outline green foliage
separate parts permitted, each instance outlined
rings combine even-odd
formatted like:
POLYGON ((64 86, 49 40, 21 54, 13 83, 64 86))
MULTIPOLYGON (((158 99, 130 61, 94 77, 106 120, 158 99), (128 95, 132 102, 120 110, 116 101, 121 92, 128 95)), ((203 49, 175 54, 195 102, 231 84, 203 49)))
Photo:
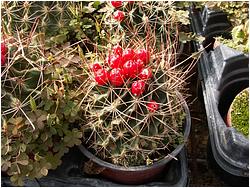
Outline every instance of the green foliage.
POLYGON ((234 127, 240 132, 244 135, 247 136, 249 135, 249 89, 246 89, 237 95, 233 102, 231 106, 231 122, 233 127, 234 127))
POLYGON ((248 21, 243 25, 235 26, 232 30, 232 39, 225 39, 221 37, 217 37, 216 39, 217 41, 222 43, 228 46, 229 47, 233 48, 240 51, 247 53, 249 52, 249 21, 248 21))
POLYGON ((246 20, 247 22, 249 18, 249 2, 247 1, 223 1, 219 2, 205 2, 204 4, 208 5, 208 7, 221 10, 227 13, 228 13, 228 17, 230 21, 234 27, 243 24, 245 24, 246 20))
POLYGON ((89 48, 89 44, 93 43, 94 42, 100 42, 101 30, 102 30, 103 14, 106 11, 100 12, 100 9, 104 6, 105 2, 96 1, 94 2, 83 1, 79 2, 73 2, 69 3, 69 5, 68 9, 72 16, 72 18, 69 24, 69 29, 68 27, 69 35, 75 42, 81 40, 85 40, 85 45, 80 46, 83 48, 89 48))
POLYGON ((22 186, 24 178, 40 178, 47 175, 50 169, 54 169, 61 164, 61 157, 68 151, 70 147, 81 144, 82 132, 74 126, 82 121, 82 115, 76 104, 75 99, 82 92, 75 92, 78 87, 83 81, 81 69, 80 59, 78 53, 67 44, 58 48, 56 47, 45 50, 45 46, 42 42, 40 34, 30 34, 27 36, 17 31, 16 35, 10 37, 7 43, 9 50, 9 59, 2 68, 1 77, 1 102, 2 122, 1 143, 2 161, 1 165, 2 171, 6 172, 10 177, 11 181, 16 185, 22 186))
POLYGON ((248 53, 249 49, 249 2, 243 1, 224 1, 222 2, 203 2, 202 4, 207 6, 212 9, 218 9, 223 11, 227 13, 229 19, 233 26, 232 31, 232 39, 225 39, 221 37, 217 37, 216 40, 230 47, 243 52, 248 53))

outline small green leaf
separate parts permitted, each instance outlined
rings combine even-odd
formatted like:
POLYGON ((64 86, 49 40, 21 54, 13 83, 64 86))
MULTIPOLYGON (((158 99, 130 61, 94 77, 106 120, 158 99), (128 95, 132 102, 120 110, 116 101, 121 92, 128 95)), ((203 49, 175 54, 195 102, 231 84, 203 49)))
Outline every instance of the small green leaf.
POLYGON ((12 181, 10 182, 16 182, 18 179, 18 175, 15 175, 11 176, 10 180, 12 181))
POLYGON ((52 128, 51 126, 50 131, 52 135, 56 135, 57 134, 57 130, 53 127, 52 128))
POLYGON ((50 110, 50 109, 54 104, 55 103, 51 100, 46 100, 45 103, 44 110, 46 111, 50 110))
POLYGON ((96 9, 98 8, 98 6, 102 3, 99 1, 95 1, 92 6, 96 9))
POLYGON ((48 138, 48 134, 46 132, 40 135, 42 136, 40 137, 43 142, 47 140, 48 138))
POLYGON ((8 121, 8 123, 10 123, 14 125, 18 125, 21 124, 22 120, 23 122, 23 118, 21 117, 18 117, 14 118, 10 118, 8 121))
POLYGON ((40 157, 38 153, 36 153, 34 157, 34 158, 36 161, 40 161, 42 159, 41 155, 40 157))
POLYGON ((21 152, 25 152, 26 150, 26 144, 20 144, 20 150, 21 152))
POLYGON ((3 161, 2 159, 2 163, 1 170, 5 172, 5 170, 6 172, 11 165, 11 162, 9 161, 3 161))
POLYGON ((59 44, 63 42, 67 39, 67 35, 63 34, 58 35, 53 37, 51 37, 51 41, 55 42, 55 43, 59 44))
POLYGON ((32 111, 36 111, 37 108, 35 99, 31 96, 30 97, 30 106, 32 111))
POLYGON ((63 141, 67 143, 71 141, 71 138, 69 136, 65 136, 63 140, 65 140, 63 141))

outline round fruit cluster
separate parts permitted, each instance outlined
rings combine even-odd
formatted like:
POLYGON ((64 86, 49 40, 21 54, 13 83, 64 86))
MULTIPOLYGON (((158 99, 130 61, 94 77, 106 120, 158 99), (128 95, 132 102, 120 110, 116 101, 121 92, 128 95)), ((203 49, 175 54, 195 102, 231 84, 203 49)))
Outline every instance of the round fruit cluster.
MULTIPOLYGON (((91 65, 90 70, 93 72, 96 83, 101 86, 107 85, 109 84, 115 87, 120 87, 124 85, 124 84, 131 85, 131 93, 137 97, 141 96, 144 92, 147 84, 153 76, 152 70, 149 65, 150 59, 150 53, 147 49, 142 49, 135 51, 131 48, 122 49, 122 47, 118 44, 112 48, 112 54, 109 54, 103 66, 98 62, 91 65)), ((155 112, 159 108, 159 104, 155 101, 151 100, 147 105, 149 112, 155 112)))
POLYGON ((99 63, 95 63, 91 65, 91 70, 94 74, 96 83, 102 86, 107 84, 111 84, 115 87, 119 87, 125 84, 127 79, 132 81, 131 91, 133 95, 138 96, 142 95, 145 89, 146 82, 151 79, 153 75, 151 69, 148 65, 150 61, 150 53, 148 50, 142 49, 135 51, 133 49, 129 48, 123 50, 119 44, 114 46, 112 50, 112 54, 107 57, 105 62, 106 68, 105 68, 99 63))

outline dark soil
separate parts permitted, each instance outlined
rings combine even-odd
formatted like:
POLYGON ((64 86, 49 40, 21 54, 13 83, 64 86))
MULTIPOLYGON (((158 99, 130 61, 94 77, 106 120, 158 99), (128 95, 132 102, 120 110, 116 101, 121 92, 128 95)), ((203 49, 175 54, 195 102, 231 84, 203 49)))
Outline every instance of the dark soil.
POLYGON ((209 135, 208 129, 205 110, 202 95, 198 96, 197 82, 198 78, 197 68, 195 68, 195 74, 188 80, 190 87, 189 107, 192 119, 191 129, 189 139, 187 146, 189 175, 189 186, 210 186, 208 187, 226 186, 226 184, 212 171, 211 167, 208 163, 207 158, 207 149, 208 133, 209 135))

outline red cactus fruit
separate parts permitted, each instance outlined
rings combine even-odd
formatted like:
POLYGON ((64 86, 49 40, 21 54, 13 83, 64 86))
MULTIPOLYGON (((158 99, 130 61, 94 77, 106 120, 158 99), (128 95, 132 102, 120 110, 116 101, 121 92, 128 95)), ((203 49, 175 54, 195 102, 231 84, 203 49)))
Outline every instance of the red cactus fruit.
POLYGON ((145 83, 143 80, 136 80, 138 81, 134 81, 132 84, 131 91, 133 95, 138 96, 142 95, 145 89, 146 84, 145 83))
POLYGON ((153 75, 152 72, 151 68, 145 68, 140 71, 142 72, 140 72, 138 77, 142 80, 147 80, 151 78, 152 78, 153 75))
POLYGON ((109 80, 112 85, 118 87, 123 85, 124 83, 124 74, 122 69, 118 68, 113 68, 115 69, 112 69, 109 75, 109 80))
POLYGON ((90 66, 90 70, 94 72, 99 71, 97 70, 102 69, 102 67, 99 63, 95 63, 91 65, 90 66))
POLYGON ((125 13, 122 11, 118 10, 113 13, 113 18, 116 20, 120 22, 124 20, 125 16, 125 13))
POLYGON ((137 65, 134 61, 130 60, 126 62, 125 62, 123 66, 124 74, 125 77, 128 78, 135 78, 137 75, 137 65))
POLYGON ((147 104, 147 108, 149 112, 154 112, 158 110, 159 109, 159 105, 156 101, 152 100, 147 104))
POLYGON ((144 49, 139 49, 141 50, 138 50, 136 54, 137 58, 142 60, 145 64, 145 65, 149 63, 150 59, 150 52, 144 49))
POLYGON ((94 71, 95 76, 95 80, 98 84, 102 86, 106 84, 108 81, 108 72, 104 69, 101 69, 97 70, 95 73, 94 71))
POLYGON ((1 65, 2 67, 5 63, 6 59, 6 54, 8 50, 6 45, 3 41, 1 44, 1 65))
POLYGON ((123 60, 121 56, 115 55, 111 55, 109 61, 109 65, 112 69, 115 68, 120 68, 123 64, 123 60))
POLYGON ((122 6, 123 5, 122 1, 111 1, 112 6, 116 8, 118 8, 122 6))
POLYGON ((119 56, 122 56, 123 51, 122 47, 118 44, 114 46, 112 50, 113 53, 119 56))
POLYGON ((135 53, 133 49, 129 48, 128 48, 124 50, 123 53, 122 57, 124 62, 126 62, 130 60, 134 60, 135 58, 135 53))

